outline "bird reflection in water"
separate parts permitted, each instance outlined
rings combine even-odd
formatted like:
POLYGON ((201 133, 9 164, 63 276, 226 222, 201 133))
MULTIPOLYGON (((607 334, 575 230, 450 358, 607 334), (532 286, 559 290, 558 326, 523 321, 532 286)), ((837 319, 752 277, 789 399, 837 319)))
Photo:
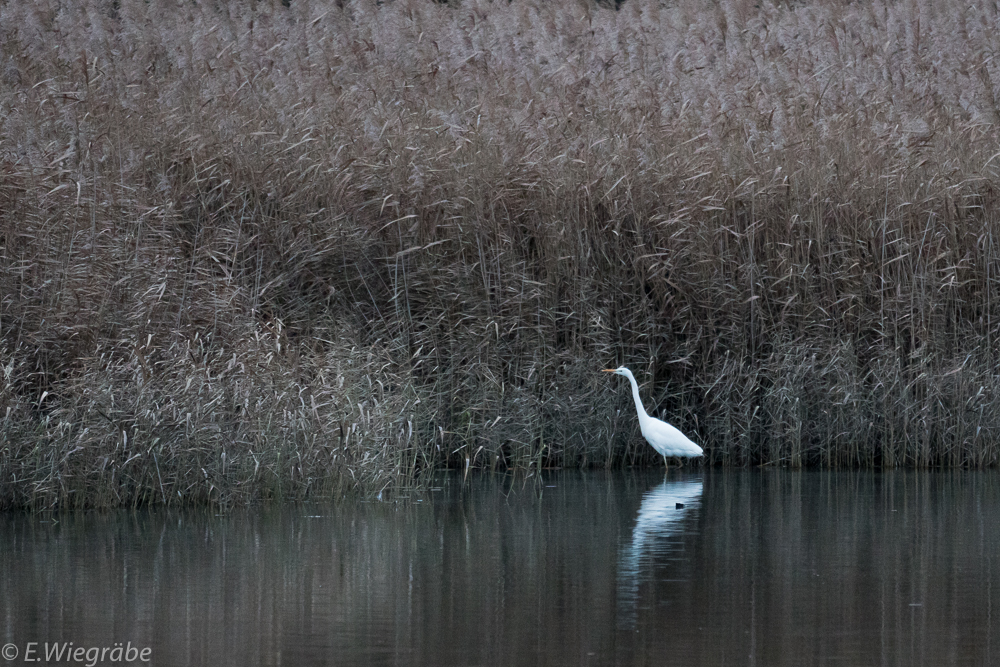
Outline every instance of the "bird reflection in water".
POLYGON ((634 628, 639 600, 639 585, 641 579, 649 579, 654 565, 666 561, 682 559, 683 544, 681 540, 684 522, 699 510, 703 489, 703 482, 699 479, 666 480, 644 494, 630 543, 623 546, 618 568, 618 597, 619 623, 628 628, 634 628))

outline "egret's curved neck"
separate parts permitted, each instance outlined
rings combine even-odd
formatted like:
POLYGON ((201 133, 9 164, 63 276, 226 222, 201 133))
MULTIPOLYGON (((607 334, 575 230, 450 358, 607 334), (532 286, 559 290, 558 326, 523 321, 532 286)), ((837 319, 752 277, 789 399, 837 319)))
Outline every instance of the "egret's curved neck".
POLYGON ((638 415, 641 421, 649 417, 645 410, 640 399, 638 385, 633 375, 628 371, 627 377, 631 384, 632 392, 638 415))

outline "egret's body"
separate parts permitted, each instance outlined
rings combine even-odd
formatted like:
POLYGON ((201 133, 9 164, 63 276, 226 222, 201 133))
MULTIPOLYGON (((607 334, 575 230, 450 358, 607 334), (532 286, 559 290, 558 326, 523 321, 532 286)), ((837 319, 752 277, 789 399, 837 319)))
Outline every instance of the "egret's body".
POLYGON ((669 457, 682 457, 691 458, 703 455, 703 450, 676 428, 668 423, 648 415, 643 406, 639 396, 638 385, 631 371, 625 367, 614 369, 608 369, 604 371, 627 377, 631 384, 632 392, 637 411, 641 432, 643 436, 649 443, 664 459, 665 466, 669 457))

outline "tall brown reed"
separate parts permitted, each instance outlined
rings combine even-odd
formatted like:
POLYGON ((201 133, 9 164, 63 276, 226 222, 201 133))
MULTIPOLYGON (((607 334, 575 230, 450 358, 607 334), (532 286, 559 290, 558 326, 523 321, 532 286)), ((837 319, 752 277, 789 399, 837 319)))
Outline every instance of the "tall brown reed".
POLYGON ((850 466, 994 465, 997 461, 997 198, 996 7, 907 3, 674 3, 628 0, 619 11, 579 2, 394 2, 161 4, 91 0, 70 6, 48 1, 0 5, 0 362, 1 366, 0 505, 104 505, 205 500, 216 502, 389 488, 437 466, 612 465, 654 460, 638 436, 626 389, 594 371, 608 364, 628 363, 643 381, 646 402, 705 446, 709 463, 850 466))

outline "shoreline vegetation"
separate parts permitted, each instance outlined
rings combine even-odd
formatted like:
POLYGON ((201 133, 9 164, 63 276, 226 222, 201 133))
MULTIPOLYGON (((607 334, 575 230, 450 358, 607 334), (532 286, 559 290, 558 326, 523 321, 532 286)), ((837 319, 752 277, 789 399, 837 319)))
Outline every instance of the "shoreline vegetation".
POLYGON ((598 371, 623 364, 636 371, 645 404, 705 448, 707 466, 992 467, 1000 461, 1000 290, 1000 131, 1000 16, 994 3, 625 1, 618 10, 577 0, 327 2, 38 2, 0 4, 0 508, 41 508, 244 502, 397 490, 440 468, 509 469, 660 464, 638 431, 627 387, 598 371))

